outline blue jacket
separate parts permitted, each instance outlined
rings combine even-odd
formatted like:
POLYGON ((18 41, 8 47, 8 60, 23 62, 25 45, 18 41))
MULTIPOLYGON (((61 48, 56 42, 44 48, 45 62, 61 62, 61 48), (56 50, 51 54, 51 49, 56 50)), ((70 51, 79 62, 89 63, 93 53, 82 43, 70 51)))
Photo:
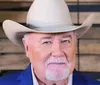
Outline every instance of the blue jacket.
MULTIPOLYGON (((0 85, 33 85, 32 80, 31 68, 30 64, 27 69, 23 71, 18 71, 12 74, 5 76, 1 77, 0 80, 0 85)), ((92 79, 86 76, 85 76, 74 70, 73 75, 73 84, 71 85, 100 85, 100 82, 92 79)))

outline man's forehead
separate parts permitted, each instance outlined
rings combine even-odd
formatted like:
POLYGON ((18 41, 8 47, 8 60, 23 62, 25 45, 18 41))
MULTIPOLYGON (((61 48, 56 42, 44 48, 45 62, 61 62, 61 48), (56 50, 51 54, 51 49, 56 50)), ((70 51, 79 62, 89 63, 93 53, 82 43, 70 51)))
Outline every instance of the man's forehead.
POLYGON ((25 34, 24 39, 32 40, 30 39, 35 40, 33 39, 37 40, 46 39, 51 39, 55 37, 61 38, 65 38, 69 37, 70 38, 74 38, 75 36, 75 34, 72 30, 72 32, 58 33, 31 33, 25 34))
POLYGON ((32 32, 34 33, 28 33, 24 35, 33 36, 53 36, 66 35, 73 35, 74 34, 73 30, 72 32, 68 32, 58 33, 36 33, 32 32))

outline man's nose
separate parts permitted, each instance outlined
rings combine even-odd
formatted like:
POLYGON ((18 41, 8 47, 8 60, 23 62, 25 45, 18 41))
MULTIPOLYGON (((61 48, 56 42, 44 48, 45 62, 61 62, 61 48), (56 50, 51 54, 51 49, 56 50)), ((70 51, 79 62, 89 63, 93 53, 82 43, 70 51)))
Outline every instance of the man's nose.
POLYGON ((55 42, 54 44, 53 42, 52 49, 52 55, 55 56, 60 57, 58 56, 63 56, 63 51, 60 43, 59 42, 55 42))

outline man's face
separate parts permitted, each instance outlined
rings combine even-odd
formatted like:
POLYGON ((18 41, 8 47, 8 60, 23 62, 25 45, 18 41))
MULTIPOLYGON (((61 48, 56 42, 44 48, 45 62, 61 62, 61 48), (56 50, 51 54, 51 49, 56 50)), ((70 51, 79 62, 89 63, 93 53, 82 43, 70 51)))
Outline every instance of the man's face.
POLYGON ((35 73, 38 78, 39 79, 45 81, 46 79, 49 80, 60 80, 68 77, 70 73, 72 73, 75 66, 76 47, 76 36, 74 32, 68 32, 68 33, 52 34, 44 34, 36 33, 32 33, 25 35, 25 36, 23 40, 23 41, 25 48, 27 57, 29 58, 31 63, 32 63, 34 73, 35 73))

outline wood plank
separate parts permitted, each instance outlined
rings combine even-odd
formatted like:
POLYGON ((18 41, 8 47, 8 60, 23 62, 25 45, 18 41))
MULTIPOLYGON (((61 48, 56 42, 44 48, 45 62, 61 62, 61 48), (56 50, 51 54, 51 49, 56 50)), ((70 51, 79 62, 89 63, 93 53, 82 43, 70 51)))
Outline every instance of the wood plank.
MULTIPOLYGON (((33 2, 17 2, 19 3, 15 2, 15 3, 11 1, 12 2, 7 1, 9 2, 0 2, 0 10, 8 10, 12 11, 10 10, 17 11, 15 10, 19 11, 17 10, 22 11, 20 10, 24 11, 22 10, 27 11, 28 10, 32 3, 33 2)), ((89 3, 82 1, 84 2, 83 4, 80 0, 79 4, 79 6, 80 4, 79 9, 81 5, 85 5, 86 6, 91 5, 95 6, 93 5, 97 6, 95 5, 100 5, 100 3, 96 2, 98 3, 94 2, 96 3, 87 2, 89 3)), ((76 1, 74 4, 71 0, 71 2, 68 1, 67 5, 73 7, 71 6, 76 6, 76 10, 77 8, 77 2, 78 4, 77 0, 76 1)), ((75 9, 75 8, 74 7, 74 9, 75 9)))
MULTIPOLYGON (((80 42, 79 47, 80 45, 79 50, 80 54, 100 54, 100 47, 99 49, 100 45, 100 40, 80 40, 80 42)), ((7 39, 0 39, 0 53, 24 53, 24 48, 18 46, 13 44, 12 42, 7 39), (9 48, 10 48, 10 49, 9 50, 9 48)))
MULTIPOLYGON (((87 33, 83 35, 80 39, 100 39, 100 27, 93 27, 89 29, 87 33)), ((0 25, 0 38, 7 38, 4 32, 2 27, 0 25)))
POLYGON ((76 12, 70 12, 72 21, 73 24, 77 24, 78 22, 78 13, 76 12))
MULTIPOLYGON (((29 62, 28 58, 26 58, 24 54, 6 54, 4 55, 0 55, 0 69, 3 70, 20 70, 24 69, 28 66, 29 62)), ((86 56, 82 55, 81 54, 80 61, 80 71, 95 72, 100 72, 100 61, 99 63, 100 59, 100 56, 90 56, 84 55, 86 56)), ((79 64, 76 64, 76 68, 77 66, 79 64)))
MULTIPOLYGON (((0 0, 0 2, 33 2, 35 0, 0 0)), ((100 0, 78 0, 81 2, 100 2, 100 0)), ((67 2, 77 2, 77 0, 64 0, 67 2)))
MULTIPOLYGON (((29 62, 28 58, 23 54, 3 54, 5 55, 0 55, 0 70, 20 70, 24 69, 28 66, 29 62)), ((78 65, 76 62, 76 70, 78 67, 77 65, 78 65)))
POLYGON ((78 61, 78 57, 76 55, 76 61, 75 68, 77 71, 79 67, 78 63, 79 65, 78 61))
POLYGON ((0 55, 0 70, 20 70, 24 69, 28 66, 29 62, 28 58, 23 54, 6 54, 4 55, 0 55))
POLYGON ((4 32, 2 27, 0 25, 0 38, 7 38, 4 32))
POLYGON ((84 34, 80 39, 100 39, 100 27, 92 27, 87 31, 88 32, 84 34))
POLYGON ((35 0, 0 0, 0 2, 33 2, 35 0))
MULTIPOLYGON (((7 19, 10 19, 21 23, 25 23, 26 21, 27 11, 0 11, 0 22, 2 22, 7 19)), ((71 12, 72 19, 73 23, 77 23, 77 12, 71 12)))
POLYGON ((94 3, 92 2, 96 3, 94 2, 100 2, 100 0, 79 0, 79 2, 87 2, 92 3, 90 2, 94 3))
POLYGON ((100 40, 80 40, 80 46, 79 44, 80 48, 79 46, 80 52, 80 54, 100 54, 100 40))
POLYGON ((24 53, 24 48, 18 46, 12 43, 12 42, 7 39, 0 39, 0 53, 24 53))
MULTIPOLYGON (((2 22, 7 19, 10 19, 21 23, 25 23, 26 22, 26 18, 27 12, 25 11, 21 12, 23 11, 16 11, 18 12, 14 11, 16 12, 12 11, 8 12, 10 11, 0 11, 0 22, 2 22)), ((80 12, 79 15, 79 22, 80 24, 84 22, 83 21, 87 18, 85 17, 89 17, 87 16, 92 13, 88 12, 80 12)), ((77 16, 77 12, 71 12, 72 19, 73 23, 77 24, 78 23, 77 16)), ((96 14, 96 18, 95 19, 94 24, 100 24, 100 17, 99 19, 100 15, 100 12, 93 12, 96 14)))
MULTIPOLYGON (((21 11, 17 12, 19 11, 15 12, 11 11, 13 12, 9 11, 11 12, 7 11, 0 11, 0 22, 2 22, 7 19, 10 19, 21 23, 25 23, 26 22, 26 18, 27 12, 25 11, 23 12, 21 11), (15 16, 16 16, 16 17, 15 18, 15 16)), ((79 15, 80 19, 79 17, 79 22, 80 24, 83 23, 83 22, 89 14, 92 14, 89 12, 80 12, 79 15)), ((78 23, 77 17, 77 13, 75 12, 71 12, 72 19, 73 23, 77 23, 76 24, 78 23)), ((100 18, 100 13, 98 12, 93 12, 96 14, 96 18, 95 19, 94 24, 100 24, 100 20, 99 16, 100 18)))
POLYGON ((32 3, 29 3, 25 2, 27 3, 23 2, 16 3, 6 2, 4 3, 0 2, 0 9, 10 9, 21 8, 19 10, 22 8, 29 8, 30 7, 32 3))
MULTIPOLYGON (((10 1, 6 0, 0 0, 0 2, 33 2, 35 0, 8 0, 10 1)), ((66 0, 64 1, 71 2, 76 2, 78 0, 66 0)))
POLYGON ((80 71, 94 72, 100 72, 100 55, 98 56, 94 56, 90 55, 92 56, 81 55, 80 60, 80 71))
MULTIPOLYGON (((83 21, 87 18, 85 17, 88 17, 92 12, 79 12, 79 22, 80 24, 84 22, 83 21)), ((93 24, 100 24, 100 12, 93 12, 95 14, 95 19, 93 24)))
MULTIPOLYGON (((17 3, 9 2, 0 2, 0 10, 11 10, 9 11, 13 10, 13 11, 18 10, 16 11, 20 10, 19 11, 23 10, 27 11, 31 5, 33 3, 29 2, 31 3, 25 2, 17 2, 19 3, 15 2, 17 3), (14 9, 15 9, 16 10, 14 10, 14 9)), ((77 3, 73 3, 71 2, 66 4, 69 6, 76 6, 77 8, 77 3)), ((94 4, 98 4, 96 3, 90 3, 94 5, 94 4)))
MULTIPOLYGON (((71 3, 67 3, 67 5, 68 5, 71 12, 77 12, 78 11, 78 7, 80 12, 90 12, 88 11, 92 12, 96 12, 100 11, 100 9, 97 9, 100 7, 100 3, 92 3, 88 2, 90 3, 85 2, 83 3, 79 2, 79 7, 77 1, 76 3, 69 2, 71 3)), ((6 2, 4 3, 0 3, 0 11, 8 11, 6 10, 11 11, 28 11, 28 10, 32 3, 22 2, 16 3, 6 2)))
POLYGON ((7 19, 10 19, 21 23, 25 23, 26 19, 27 12, 26 11, 20 12, 22 11, 17 12, 19 11, 15 12, 17 11, 13 12, 14 11, 10 12, 12 11, 8 12, 10 11, 0 11, 0 22, 2 22, 7 19))

